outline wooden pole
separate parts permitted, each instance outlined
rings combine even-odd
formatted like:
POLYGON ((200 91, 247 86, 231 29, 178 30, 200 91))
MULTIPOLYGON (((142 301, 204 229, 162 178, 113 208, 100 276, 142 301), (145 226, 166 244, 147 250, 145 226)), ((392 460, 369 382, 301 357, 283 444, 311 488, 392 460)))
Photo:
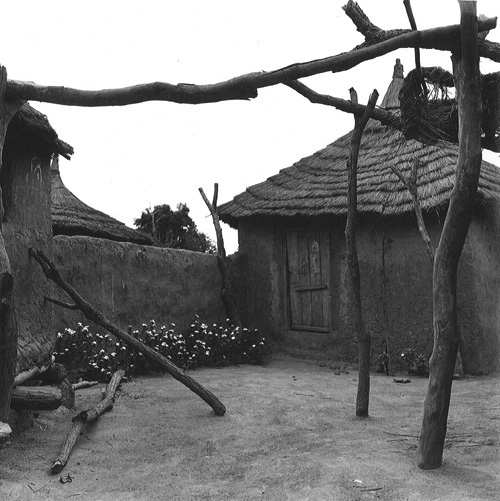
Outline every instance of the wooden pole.
MULTIPOLYGON (((16 370, 18 332, 16 323, 14 320, 11 305, 13 282, 9 257, 6 250, 2 227, 4 214, 2 191, 0 186, 0 422, 7 422, 12 391, 16 370)), ((12 118, 22 105, 21 101, 10 102, 6 100, 6 91, 8 83, 6 68, 0 65, 0 173, 2 165, 4 142, 8 126, 12 118)))
POLYGON ((434 469, 441 466, 446 432, 454 368, 459 344, 459 337, 457 315, 457 271, 459 260, 467 234, 475 203, 481 164, 481 120, 482 116, 481 85, 477 36, 476 1, 459 1, 461 17, 460 53, 454 54, 453 61, 459 111, 459 152, 455 183, 435 259, 433 274, 433 305, 434 345, 430 363, 430 374, 428 390, 424 405, 424 412, 420 437, 417 453, 417 465, 423 469, 434 469))
POLYGON ((205 401, 214 411, 218 415, 224 415, 226 411, 225 407, 216 396, 197 382, 160 353, 147 346, 137 339, 120 329, 109 321, 102 313, 97 310, 84 299, 77 292, 62 276, 57 268, 43 252, 30 249, 30 254, 40 265, 46 277, 51 280, 65 291, 88 319, 101 326, 130 346, 141 352, 147 357, 161 366, 177 380, 183 384, 205 401))
POLYGON ((108 385, 103 399, 92 409, 87 411, 83 411, 73 418, 73 424, 71 429, 66 438, 58 457, 53 461, 51 468, 52 473, 59 473, 66 464, 78 437, 84 425, 98 419, 100 415, 113 407, 114 403, 114 396, 125 373, 123 370, 118 370, 113 375, 108 385))
MULTIPOLYGON (((356 417, 367 417, 369 408, 370 374, 370 334, 364 327, 361 299, 359 263, 356 246, 357 193, 357 166, 362 134, 370 116, 370 112, 374 107, 378 98, 378 93, 375 89, 369 99, 368 105, 361 116, 355 114, 355 127, 352 135, 350 155, 347 163, 348 179, 347 212, 347 218, 345 232, 347 265, 346 288, 348 307, 358 343, 358 362, 359 366, 358 387, 356 402, 356 417)), ((351 101, 356 105, 358 100, 355 90, 351 88, 351 101)))
POLYGON ((222 285, 222 297, 227 317, 234 322, 241 328, 241 322, 235 300, 235 294, 233 288, 229 270, 222 231, 219 218, 217 205, 218 195, 218 183, 214 183, 214 194, 212 203, 209 201, 202 188, 198 188, 200 193, 211 214, 216 234, 218 257, 218 267, 221 275, 222 285))

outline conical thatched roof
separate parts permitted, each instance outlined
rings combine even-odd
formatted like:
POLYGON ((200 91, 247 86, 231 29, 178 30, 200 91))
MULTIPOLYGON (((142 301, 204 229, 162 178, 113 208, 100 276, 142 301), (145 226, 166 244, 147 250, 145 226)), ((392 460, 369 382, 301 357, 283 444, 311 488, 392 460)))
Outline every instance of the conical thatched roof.
MULTIPOLYGON (((405 176, 409 177, 414 160, 420 160, 417 183, 421 207, 427 211, 445 206, 449 199, 454 182, 458 151, 458 145, 443 142, 430 146, 411 140, 406 140, 398 130, 380 125, 378 121, 370 120, 363 134, 358 161, 358 212, 385 215, 399 215, 413 211, 411 195, 390 168, 391 164, 397 166, 405 176)), ((261 183, 250 187, 231 201, 219 207, 220 219, 236 228, 239 219, 251 217, 310 217, 346 214, 347 176, 346 163, 349 156, 352 131, 316 153, 301 160, 261 183)), ((500 168, 483 161, 478 195, 479 201, 495 199, 500 201, 500 168)), ((401 65, 396 64, 393 80, 382 103, 383 108, 389 109, 399 107, 398 95, 403 82, 403 74, 401 65)))
POLYGON ((26 102, 14 116, 9 124, 4 147, 4 155, 8 156, 20 152, 25 152, 38 155, 44 154, 49 157, 56 153, 69 159, 73 152, 73 148, 68 144, 58 138, 57 134, 50 124, 46 116, 38 111, 26 102))
POLYGON ((52 226, 54 235, 63 235, 74 236, 78 235, 94 237, 117 241, 130 242, 147 245, 152 243, 151 237, 129 227, 123 223, 102 212, 92 208, 84 203, 65 187, 60 175, 57 156, 52 163, 51 173, 52 181, 51 193, 52 201, 52 226))

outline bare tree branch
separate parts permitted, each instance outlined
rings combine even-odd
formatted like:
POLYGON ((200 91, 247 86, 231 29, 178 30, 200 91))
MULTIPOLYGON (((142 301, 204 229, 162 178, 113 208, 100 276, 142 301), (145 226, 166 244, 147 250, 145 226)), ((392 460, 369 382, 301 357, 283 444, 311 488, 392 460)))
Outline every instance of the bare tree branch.
MULTIPOLYGON (((416 47, 441 50, 452 50, 456 48, 456 42, 459 38, 459 25, 442 27, 419 31, 398 30, 384 32, 376 27, 383 35, 381 43, 371 43, 346 53, 303 63, 297 63, 271 72, 255 72, 239 76, 229 80, 213 84, 200 85, 181 83, 176 85, 160 82, 149 83, 118 89, 94 90, 82 90, 59 86, 45 86, 29 82, 9 80, 7 84, 6 100, 21 99, 73 106, 93 107, 100 106, 120 106, 149 101, 167 101, 185 104, 198 104, 231 100, 256 98, 258 89, 275 85, 325 72, 341 72, 356 66, 362 62, 376 58, 398 49, 416 47)), ((479 22, 480 30, 489 30, 496 28, 497 18, 491 18, 479 22)), ((500 48, 490 47, 487 57, 500 59, 500 48)))

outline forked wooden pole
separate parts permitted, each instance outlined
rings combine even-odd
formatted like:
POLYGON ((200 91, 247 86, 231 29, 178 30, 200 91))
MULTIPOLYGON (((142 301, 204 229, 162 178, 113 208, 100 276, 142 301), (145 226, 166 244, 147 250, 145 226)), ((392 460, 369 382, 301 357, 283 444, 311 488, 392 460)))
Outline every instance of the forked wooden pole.
POLYGON ((73 418, 73 424, 71 429, 67 436, 62 448, 58 456, 53 462, 51 468, 52 473, 59 473, 66 464, 81 431, 85 424, 97 420, 101 414, 112 408, 114 404, 114 396, 125 373, 123 370, 118 370, 113 375, 106 389, 104 398, 93 409, 81 412, 73 418))

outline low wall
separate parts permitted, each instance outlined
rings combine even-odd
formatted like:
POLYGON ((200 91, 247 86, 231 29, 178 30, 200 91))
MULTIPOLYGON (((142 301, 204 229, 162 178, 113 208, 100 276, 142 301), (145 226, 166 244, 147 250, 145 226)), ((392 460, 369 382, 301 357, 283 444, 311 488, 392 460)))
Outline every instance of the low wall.
MULTIPOLYGON (((180 332, 187 328, 197 313, 204 323, 223 322, 225 315, 220 293, 221 283, 216 256, 189 251, 152 247, 111 241, 89 237, 77 237, 55 236, 54 241, 54 259, 62 274, 75 289, 110 320, 122 328, 132 325, 134 330, 153 318, 160 325, 176 324, 176 331, 180 332)), ((78 322, 93 326, 80 312, 55 307, 55 317, 51 328, 58 332, 67 327, 74 328, 78 322)), ((69 300, 61 290, 60 299, 69 300)))

